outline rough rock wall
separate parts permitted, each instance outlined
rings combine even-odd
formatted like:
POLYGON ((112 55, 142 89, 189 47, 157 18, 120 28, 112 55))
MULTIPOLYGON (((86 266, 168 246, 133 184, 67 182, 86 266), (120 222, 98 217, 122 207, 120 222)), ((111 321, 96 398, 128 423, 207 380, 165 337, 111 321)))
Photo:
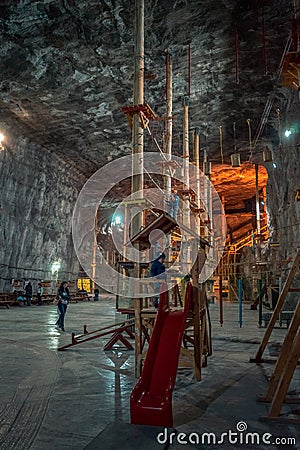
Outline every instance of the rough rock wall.
POLYGON ((10 282, 11 278, 21 278, 34 280, 51 279, 51 266, 54 261, 60 261, 61 267, 57 279, 74 279, 74 274, 78 274, 78 265, 76 256, 74 252, 71 233, 71 223, 73 207, 77 197, 80 180, 77 174, 61 159, 47 149, 34 145, 23 139, 17 141, 0 153, 0 231, 0 292, 11 290, 10 282))
POLYGON ((279 243, 279 246, 273 250, 273 256, 275 260, 289 259, 294 258, 297 247, 300 247, 300 201, 297 201, 295 197, 296 190, 300 188, 300 162, 299 164, 300 152, 299 105, 298 92, 295 90, 290 89, 286 91, 286 101, 287 107, 283 114, 277 142, 273 142, 273 162, 267 163, 266 167, 268 171, 269 178, 267 188, 267 205, 269 213, 269 221, 271 236, 270 243, 279 243), (285 136, 285 130, 291 130, 291 136, 285 136))

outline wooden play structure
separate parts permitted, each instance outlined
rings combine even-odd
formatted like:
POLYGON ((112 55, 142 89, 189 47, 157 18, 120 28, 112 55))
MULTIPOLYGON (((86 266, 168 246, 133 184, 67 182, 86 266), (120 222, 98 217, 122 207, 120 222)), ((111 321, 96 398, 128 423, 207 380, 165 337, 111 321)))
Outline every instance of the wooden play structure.
POLYGON ((169 306, 168 292, 165 290, 160 296, 159 308, 147 354, 145 359, 143 371, 139 380, 132 392, 130 400, 131 423, 136 424, 171 427, 173 426, 172 403, 172 394, 175 383, 179 356, 187 317, 190 310, 192 288, 189 282, 186 289, 185 304, 183 309, 173 311, 169 306))
MULTIPOLYGON (((184 329, 183 340, 183 344, 181 348, 179 366, 182 367, 192 367, 194 371, 194 376, 196 380, 201 380, 201 367, 207 364, 207 358, 211 353, 211 344, 210 325, 205 285, 200 290, 199 281, 199 276, 202 268, 206 260, 206 253, 208 246, 207 242, 203 239, 195 235, 193 241, 193 245, 197 247, 197 257, 191 271, 192 284, 190 313, 187 317, 184 329)), ((136 372, 138 377, 142 372, 147 350, 146 344, 150 343, 156 313, 152 308, 148 308, 148 303, 141 300, 135 302, 135 309, 131 311, 135 316, 135 336, 136 372)), ((178 226, 175 220, 167 214, 163 214, 153 222, 165 233, 170 232, 178 226)), ((153 227, 152 223, 132 238, 132 242, 140 246, 140 248, 145 248, 150 245, 148 238, 153 227)), ((182 306, 184 299, 179 292, 178 285, 176 284, 166 295, 173 300, 174 306, 178 308, 178 302, 182 306)), ((173 276, 178 277, 178 273, 173 276)), ((147 282, 149 285, 149 278, 147 282)))
MULTIPOLYGON (((265 395, 258 398, 258 401, 270 403, 270 406, 267 417, 263 420, 276 420, 288 422, 300 423, 300 418, 292 415, 280 415, 283 403, 300 403, 299 398, 288 397, 288 390, 296 368, 300 354, 300 301, 298 300, 278 358, 276 362, 275 368, 265 395)), ((292 283, 299 268, 300 260, 300 250, 299 248, 282 290, 270 320, 263 339, 255 358, 249 361, 260 363, 263 362, 263 354, 275 325, 281 313, 288 292, 300 292, 300 289, 291 287, 292 283)))

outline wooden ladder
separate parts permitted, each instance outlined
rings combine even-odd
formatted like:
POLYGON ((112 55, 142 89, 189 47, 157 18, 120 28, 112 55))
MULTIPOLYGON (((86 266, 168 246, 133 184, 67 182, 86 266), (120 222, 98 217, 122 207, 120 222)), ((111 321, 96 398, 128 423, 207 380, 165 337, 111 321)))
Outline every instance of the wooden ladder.
POLYGON ((279 416, 283 403, 300 403, 300 399, 298 398, 287 397, 288 391, 300 354, 300 301, 298 301, 294 314, 284 341, 272 376, 265 396, 261 396, 257 400, 261 402, 271 403, 268 413, 268 416, 263 418, 265 420, 277 420, 295 423, 300 423, 300 418, 292 415, 279 416))
POLYGON ((290 290, 291 286, 300 263, 300 249, 298 249, 291 269, 288 275, 282 290, 279 296, 277 303, 270 320, 268 325, 264 336, 256 355, 254 359, 252 359, 249 361, 258 363, 262 362, 262 357, 265 349, 269 341, 269 339, 274 328, 276 322, 279 318, 281 311, 287 295, 290 290))

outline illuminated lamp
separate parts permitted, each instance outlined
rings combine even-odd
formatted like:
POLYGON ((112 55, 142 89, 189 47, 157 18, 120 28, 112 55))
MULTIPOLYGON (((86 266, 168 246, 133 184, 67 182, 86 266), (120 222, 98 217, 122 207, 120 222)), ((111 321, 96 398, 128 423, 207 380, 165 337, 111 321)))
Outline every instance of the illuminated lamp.
POLYGON ((289 129, 287 130, 285 130, 284 134, 287 138, 288 137, 292 134, 292 131, 289 129))
POLYGON ((56 261, 52 263, 51 270, 51 272, 54 276, 55 272, 57 274, 61 266, 59 261, 56 261))

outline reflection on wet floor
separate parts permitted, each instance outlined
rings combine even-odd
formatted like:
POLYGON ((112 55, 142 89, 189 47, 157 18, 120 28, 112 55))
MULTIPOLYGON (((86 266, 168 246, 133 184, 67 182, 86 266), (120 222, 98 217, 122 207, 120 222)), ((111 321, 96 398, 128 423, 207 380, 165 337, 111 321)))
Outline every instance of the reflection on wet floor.
MULTIPOLYGON (((110 337, 104 337, 72 347, 62 352, 56 352, 57 347, 70 343, 72 332, 82 335, 85 324, 90 332, 121 321, 125 318, 115 311, 113 298, 102 299, 98 302, 77 303, 69 305, 66 316, 66 333, 56 330, 57 310, 55 305, 26 308, 12 308, 1 311, 0 322, 2 333, 1 371, 7 376, 7 383, 0 388, 1 400, 7 403, 27 389, 31 392, 30 404, 38 410, 41 394, 49 395, 44 416, 37 416, 26 432, 32 434, 33 444, 21 450, 44 450, 60 449, 81 450, 102 430, 110 423, 115 421, 130 422, 129 404, 130 394, 137 381, 134 375, 134 351, 115 349, 106 352, 102 349, 110 337), (41 389, 36 397, 34 387, 37 382, 48 387, 41 389), (67 431, 64 424, 64 417, 69 417, 67 431)), ((257 326, 259 312, 250 310, 246 305, 243 312, 243 327, 239 328, 237 304, 224 304, 224 323, 221 328, 219 321, 219 304, 210 305, 213 333, 213 354, 208 359, 208 366, 203 368, 202 381, 194 382, 192 369, 179 369, 173 396, 174 427, 183 432, 222 431, 234 428, 238 420, 246 420, 251 431, 257 430, 272 431, 272 426, 259 421, 259 417, 266 414, 267 406, 256 402, 255 397, 266 390, 266 375, 270 376, 271 367, 249 364, 249 357, 254 355, 266 330, 257 326)), ((275 329, 268 348, 273 354, 286 333, 286 329, 275 329)), ((278 430, 284 435, 292 436, 297 434, 294 427, 279 425, 278 430)), ((18 422, 12 413, 10 426, 13 433, 20 433, 14 424, 18 422)), ((295 383, 299 385, 299 372, 291 389, 296 389, 295 383)))

